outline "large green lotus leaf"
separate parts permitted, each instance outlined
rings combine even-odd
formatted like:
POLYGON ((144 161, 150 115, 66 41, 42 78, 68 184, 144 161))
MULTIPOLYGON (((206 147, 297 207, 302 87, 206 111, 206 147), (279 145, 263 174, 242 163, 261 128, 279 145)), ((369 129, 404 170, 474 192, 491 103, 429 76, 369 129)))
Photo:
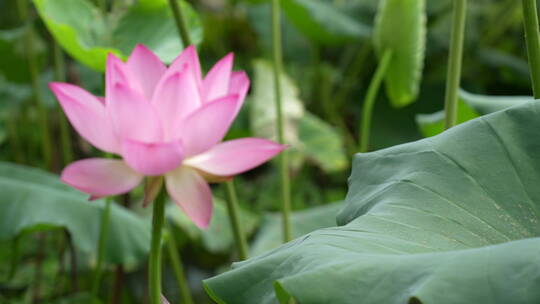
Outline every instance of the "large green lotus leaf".
MULTIPOLYGON (((313 231, 321 228, 332 227, 336 226, 335 216, 339 210, 343 207, 343 203, 332 203, 330 204, 322 205, 303 210, 292 212, 290 219, 293 237, 299 237, 313 231)), ((264 215, 261 226, 250 248, 250 255, 253 256, 259 255, 265 252, 278 247, 282 244, 282 217, 281 213, 269 213, 264 215)))
MULTIPOLYGON (((164 62, 170 62, 179 54, 183 47, 178 34, 167 0, 139 0, 125 11, 115 12, 105 16, 88 0, 34 0, 37 10, 49 30, 57 41, 69 54, 82 63, 98 71, 104 71, 107 54, 111 52, 121 57, 126 57, 138 43, 144 44, 154 51, 164 62)), ((198 45, 202 40, 202 24, 194 11, 186 2, 181 2, 185 12, 189 32, 194 43, 198 45)))
POLYGON ((369 37, 371 31, 370 27, 357 21, 356 20, 340 11, 333 5, 330 2, 318 0, 283 0, 281 3, 283 9, 289 20, 305 35, 311 39, 320 43, 331 44, 339 43, 361 38, 365 38, 369 37))
POLYGON ((422 76, 423 63, 425 55, 426 31, 426 23, 425 0, 381 0, 376 17, 374 33, 374 43, 379 57, 387 50, 392 51, 392 57, 385 76, 385 85, 387 93, 394 107, 402 107, 407 105, 414 101, 417 97, 422 76))
MULTIPOLYGON (((493 96, 474 94, 461 90, 459 93, 457 119, 458 123, 462 123, 480 116, 504 109, 533 100, 533 97, 527 96, 493 96)), ((418 114, 416 117, 416 122, 422 134, 426 137, 434 136, 444 131, 444 120, 445 112, 443 110, 430 114, 418 114)))
MULTIPOLYGON (((76 248, 94 258, 97 251, 101 220, 104 204, 103 200, 89 202, 86 196, 61 183, 57 176, 38 169, 7 163, 0 162, 0 228, 0 240, 12 239, 22 233, 36 230, 58 228, 65 228, 70 232, 76 248)), ((113 264, 135 265, 145 259, 149 251, 150 233, 150 227, 147 221, 136 216, 124 208, 116 204, 112 204, 109 229, 104 258, 106 262, 113 264)))
POLYGON ((227 303, 285 303, 290 294, 301 303, 420 303, 432 304, 469 303, 540 303, 540 257, 538 253, 540 228, 540 135, 540 103, 535 101, 481 117, 455 127, 437 136, 370 153, 356 154, 345 207, 337 216, 340 227, 321 229, 297 239, 261 256, 234 265, 234 269, 206 281, 207 289, 214 299, 227 303))

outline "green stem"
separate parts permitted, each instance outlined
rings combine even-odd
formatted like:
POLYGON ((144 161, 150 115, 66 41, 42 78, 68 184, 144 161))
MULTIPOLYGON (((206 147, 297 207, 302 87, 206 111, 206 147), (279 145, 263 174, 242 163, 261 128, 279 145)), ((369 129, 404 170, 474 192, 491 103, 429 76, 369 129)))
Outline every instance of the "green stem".
MULTIPOLYGON (((282 58, 281 35, 280 8, 280 0, 272 0, 272 29, 273 51, 275 101, 277 120, 277 134, 279 144, 285 144, 284 127, 284 123, 282 107, 282 102, 280 76, 282 72, 282 58)), ((290 188, 290 179, 288 169, 288 154, 286 150, 279 155, 281 188, 282 212, 283 238, 284 243, 292 239, 292 235, 290 220, 291 199, 290 188)))
POLYGON ((166 223, 166 228, 170 233, 168 240, 168 251, 170 260, 173 267, 173 270, 177 279, 182 299, 182 303, 187 304, 192 304, 194 303, 185 274, 181 259, 178 250, 175 239, 170 226, 166 223))
POLYGON ((539 27, 536 3, 536 0, 523 0, 522 4, 523 10, 523 16, 526 40, 529 66, 533 90, 534 99, 540 98, 540 38, 539 27))
POLYGON ((229 218, 232 230, 234 234, 235 240, 237 246, 238 254, 240 260, 244 260, 248 258, 248 247, 243 228, 240 222, 239 212, 238 205, 238 201, 235 189, 233 180, 231 180, 226 182, 226 187, 228 199, 226 200, 228 213, 229 218))
POLYGON ((178 0, 169 0, 169 4, 173 14, 177 27, 179 33, 182 41, 185 47, 186 46, 191 45, 191 40, 189 36, 185 19, 182 10, 182 5, 178 4, 178 0))
POLYGON ((452 31, 450 43, 450 49, 448 62, 446 86, 445 99, 445 128, 448 129, 456 125, 457 121, 458 93, 460 82, 462 59, 464 36, 466 13, 466 8, 467 0, 454 0, 452 31))
POLYGON ((387 70, 392 57, 392 50, 388 49, 384 51, 384 52, 378 64, 377 68, 371 81, 368 88, 363 104, 361 125, 360 129, 359 150, 361 152, 367 152, 369 148, 370 131, 371 127, 372 114, 374 105, 378 92, 387 70))
MULTIPOLYGON (((60 138, 62 150, 63 161, 64 165, 71 163, 73 159, 73 155, 71 142, 70 137, 70 130, 65 116, 61 110, 58 111, 59 116, 60 132, 60 138)), ((54 60, 54 64, 55 78, 57 81, 64 82, 66 79, 65 61, 60 47, 57 42, 53 42, 54 60)))
POLYGON ((34 31, 32 21, 29 16, 27 0, 18 0, 18 9, 21 20, 26 23, 27 29, 25 40, 25 46, 29 69, 35 101, 38 112, 39 126, 41 133, 41 142, 42 156, 48 169, 52 169, 52 146, 48 122, 48 114, 43 102, 39 80, 39 68, 37 59, 35 55, 34 36, 34 31))
POLYGON ((150 304, 161 304, 161 261, 162 253, 161 246, 164 222, 165 204, 165 199, 166 195, 164 189, 162 189, 153 204, 152 232, 151 243, 151 248, 149 262, 149 294, 150 304))
POLYGON ((109 196, 105 201, 105 205, 104 209, 102 213, 100 231, 98 243, 98 250, 97 261, 94 273, 91 292, 92 296, 91 298, 94 303, 100 302, 97 299, 102 274, 103 262, 108 234, 109 223, 110 221, 110 212, 112 199, 109 196))

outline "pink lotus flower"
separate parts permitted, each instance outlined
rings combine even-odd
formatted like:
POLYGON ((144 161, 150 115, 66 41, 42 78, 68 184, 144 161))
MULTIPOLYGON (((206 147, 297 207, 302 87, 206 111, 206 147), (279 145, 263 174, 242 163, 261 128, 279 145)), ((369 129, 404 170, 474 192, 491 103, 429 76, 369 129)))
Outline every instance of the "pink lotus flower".
POLYGON ((266 139, 246 138, 221 142, 241 107, 249 87, 249 80, 244 71, 232 71, 233 54, 227 55, 214 66, 203 79, 197 53, 193 46, 187 47, 167 69, 147 47, 138 45, 125 63, 110 53, 107 60, 106 75, 106 98, 96 97, 79 87, 65 83, 51 83, 50 87, 58 99, 70 122, 80 135, 94 146, 104 151, 120 155, 123 159, 90 158, 74 162, 64 169, 61 178, 64 182, 81 191, 90 194, 92 199, 125 193, 138 185, 145 176, 164 176, 166 188, 170 196, 199 227, 208 227, 212 212, 212 195, 207 181, 219 181, 251 169, 265 162, 283 150, 284 146, 266 139))

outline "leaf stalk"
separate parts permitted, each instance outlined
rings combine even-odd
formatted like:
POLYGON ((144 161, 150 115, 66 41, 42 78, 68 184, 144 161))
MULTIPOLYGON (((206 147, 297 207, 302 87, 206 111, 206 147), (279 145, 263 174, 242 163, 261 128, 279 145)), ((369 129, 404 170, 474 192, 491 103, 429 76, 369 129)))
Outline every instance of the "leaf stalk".
POLYGON ((450 44, 450 48, 447 71, 445 98, 445 129, 449 129, 457 124, 458 96, 458 92, 460 85, 460 81, 462 62, 462 56, 463 50, 467 0, 454 0, 452 30, 450 44))
POLYGON ((392 50, 388 49, 384 51, 373 77, 370 82, 364 101, 362 111, 362 116, 360 129, 359 148, 360 153, 368 152, 370 136, 371 124, 373 109, 378 92, 392 58, 392 50))
MULTIPOLYGON (((274 76, 275 102, 277 121, 277 137, 280 144, 285 144, 285 130, 282 105, 282 93, 280 80, 282 72, 282 54, 281 37, 280 4, 280 0, 272 0, 272 31, 274 76)), ((284 150, 279 156, 280 181, 281 185, 282 215, 283 242, 289 242, 292 238, 292 232, 290 222, 291 205, 290 178, 288 168, 288 151, 284 150)))
POLYGON ((248 247, 243 228, 240 222, 238 202, 233 180, 231 180, 226 182, 227 201, 226 200, 229 219, 234 236, 238 252, 238 256, 240 260, 244 260, 248 258, 248 247))
POLYGON ((534 0, 523 0, 522 3, 525 34, 529 67, 534 99, 540 99, 540 36, 538 19, 536 1, 534 0))

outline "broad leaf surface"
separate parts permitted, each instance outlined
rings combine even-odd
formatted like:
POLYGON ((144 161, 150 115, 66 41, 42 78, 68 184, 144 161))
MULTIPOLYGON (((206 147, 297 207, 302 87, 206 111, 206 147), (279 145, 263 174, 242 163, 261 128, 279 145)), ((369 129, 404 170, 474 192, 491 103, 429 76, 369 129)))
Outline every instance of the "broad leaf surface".
MULTIPOLYGON (((457 120, 459 124, 480 116, 508 108, 512 106, 527 102, 533 100, 533 97, 525 96, 493 96, 474 94, 461 90, 459 92, 457 120)), ((445 112, 443 110, 430 114, 418 114, 416 117, 417 124, 422 134, 426 137, 434 136, 444 131, 444 118, 445 112)))
POLYGON ((423 63, 425 55, 426 29, 425 0, 381 0, 377 14, 374 32, 374 43, 379 57, 388 50, 392 52, 392 57, 385 76, 385 85, 387 93, 394 107, 403 107, 414 101, 417 97, 422 75, 423 63))
MULTIPOLYGON (((38 12, 49 30, 57 41, 69 54, 82 63, 96 70, 101 71, 105 69, 106 56, 110 52, 125 58, 139 42, 146 45, 156 53, 162 61, 169 63, 178 55, 183 48, 167 0, 139 0, 125 11, 112 12, 111 14, 104 16, 93 3, 87 0, 34 0, 38 12)), ((187 3, 181 2, 184 7, 186 20, 192 40, 196 45, 202 41, 202 25, 197 15, 187 3)))
POLYGON ((540 168, 539 103, 535 101, 475 119, 430 138, 366 154, 358 154, 355 158, 345 207, 337 216, 339 227, 317 230, 266 254, 235 265, 233 270, 206 281, 207 289, 214 298, 227 303, 252 303, 254 298, 260 303, 286 302, 290 294, 301 303, 358 303, 360 298, 362 303, 540 303, 540 258, 538 254, 540 227, 540 168))
MULTIPOLYGON (((94 258, 97 251, 102 212, 104 207, 104 200, 89 202, 86 196, 61 183, 58 176, 36 169, 8 163, 0 163, 0 229, 0 240, 12 239, 21 233, 45 229, 66 228, 73 239, 76 248, 94 258)), ((106 262, 114 264, 135 265, 145 259, 149 250, 150 234, 150 224, 117 204, 111 204, 111 210, 109 230, 104 257, 106 262)))

